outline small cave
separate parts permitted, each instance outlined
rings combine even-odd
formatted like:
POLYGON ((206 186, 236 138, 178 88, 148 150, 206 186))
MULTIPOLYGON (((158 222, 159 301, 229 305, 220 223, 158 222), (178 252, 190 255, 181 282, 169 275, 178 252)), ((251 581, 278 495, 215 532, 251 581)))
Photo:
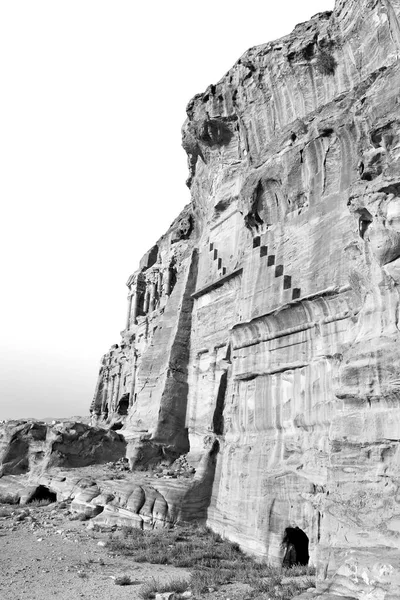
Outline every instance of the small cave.
POLYGON ((315 51, 315 42, 311 42, 301 49, 301 54, 303 59, 310 62, 314 55, 315 51))
POLYGON ((308 565, 309 561, 309 539, 305 532, 298 527, 286 527, 282 541, 282 545, 285 551, 283 561, 282 563, 283 567, 290 568, 296 565, 308 565))
POLYGON ((171 238, 171 244, 176 243, 182 240, 185 240, 189 238, 193 230, 193 218, 190 214, 181 218, 174 233, 171 238))
POLYGON ((100 514, 104 511, 104 506, 100 505, 96 505, 94 511, 94 516, 98 516, 100 514))
POLYGON ((52 503, 57 501, 57 497, 56 493, 52 492, 45 486, 39 485, 27 503, 29 504, 35 501, 46 501, 52 503))
POLYGON ((169 285, 168 294, 169 296, 172 292, 176 284, 177 280, 177 270, 175 266, 175 261, 171 261, 171 263, 169 269, 169 285))
POLYGON ((218 440, 216 439, 215 439, 212 445, 212 447, 209 453, 209 457, 215 460, 220 450, 220 444, 218 440))
POLYGON ((318 69, 322 75, 330 75, 330 76, 334 75, 337 66, 337 62, 329 49, 321 48, 317 55, 316 64, 318 69))
POLYGON ((129 404, 129 394, 127 393, 120 397, 117 409, 117 414, 122 416, 126 416, 128 414, 129 404))
POLYGON ((228 145, 233 137, 233 134, 227 123, 221 119, 206 119, 199 128, 198 135, 199 139, 208 146, 215 146, 228 145))
POLYGON ((258 225, 263 225, 264 221, 259 213, 261 212, 264 206, 265 198, 265 192, 263 184, 260 179, 255 189, 253 194, 251 211, 254 221, 253 225, 258 229, 258 225))
POLYGON ((123 423, 119 422, 115 422, 115 424, 114 422, 110 428, 113 431, 117 431, 123 428, 123 423))
POLYGON ((373 220, 373 218, 370 212, 366 209, 362 209, 359 214, 360 214, 359 219, 359 234, 362 240, 363 239, 364 239, 367 231, 369 227, 373 220))
POLYGON ((224 372, 221 377, 218 390, 216 405, 214 412, 213 419, 213 430, 215 434, 220 435, 224 434, 224 418, 223 414, 225 405, 225 399, 227 387, 227 372, 224 372))

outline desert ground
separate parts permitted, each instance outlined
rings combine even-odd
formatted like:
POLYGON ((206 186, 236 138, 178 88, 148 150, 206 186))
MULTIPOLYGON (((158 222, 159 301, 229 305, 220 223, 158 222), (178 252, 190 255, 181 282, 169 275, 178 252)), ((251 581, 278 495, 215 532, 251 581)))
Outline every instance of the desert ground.
POLYGON ((126 598, 133 600, 140 598, 139 592, 143 584, 155 578, 163 579, 168 577, 189 576, 187 571, 169 566, 142 564, 136 564, 128 557, 111 555, 104 546, 112 532, 104 528, 100 531, 87 530, 88 522, 71 521, 68 507, 60 508, 51 504, 47 506, 28 507, 19 509, 13 506, 0 508, 0 514, 6 515, 0 517, 0 575, 1 579, 0 600, 45 600, 52 598, 59 600, 80 598, 93 599, 122 600, 126 598), (125 586, 116 585, 115 580, 124 574, 131 578, 131 585, 125 586))
MULTIPOLYGON (((190 580, 190 570, 167 565, 136 562, 129 556, 125 556, 115 551, 119 541, 124 542, 125 530, 108 527, 96 527, 89 521, 78 520, 70 511, 68 503, 63 502, 44 504, 39 502, 24 506, 0 505, 0 600, 67 600, 84 598, 88 600, 137 600, 145 598, 157 597, 157 584, 164 584, 168 581, 190 580), (130 582, 126 585, 120 585, 124 579, 130 582), (149 585, 154 587, 153 593, 149 592, 149 585)), ((254 600, 280 597, 280 595, 260 594, 247 583, 238 582, 206 588, 200 595, 188 589, 174 598, 201 598, 205 600, 254 600)), ((168 594, 159 598, 171 598, 168 594)))

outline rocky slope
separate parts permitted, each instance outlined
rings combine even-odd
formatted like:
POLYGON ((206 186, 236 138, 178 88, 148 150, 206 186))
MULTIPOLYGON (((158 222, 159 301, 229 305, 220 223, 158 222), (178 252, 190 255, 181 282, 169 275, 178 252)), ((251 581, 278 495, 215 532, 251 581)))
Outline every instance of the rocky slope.
MULTIPOLYGON (((318 564, 320 581, 329 581, 330 593, 353 598, 392 600, 400 596, 399 558, 400 513, 399 306, 400 254, 400 117, 397 95, 400 83, 400 0, 337 0, 334 13, 320 13, 285 38, 248 50, 220 81, 189 102, 182 142, 187 153, 192 200, 163 237, 148 251, 127 283, 129 290, 127 320, 120 342, 103 357, 91 411, 94 424, 119 429, 126 441, 132 480, 129 493, 112 502, 112 509, 136 513, 139 526, 198 517, 245 549, 278 564, 283 558, 282 540, 286 527, 299 527, 308 536, 311 561, 318 564)), ((107 493, 106 483, 97 496, 107 493)))

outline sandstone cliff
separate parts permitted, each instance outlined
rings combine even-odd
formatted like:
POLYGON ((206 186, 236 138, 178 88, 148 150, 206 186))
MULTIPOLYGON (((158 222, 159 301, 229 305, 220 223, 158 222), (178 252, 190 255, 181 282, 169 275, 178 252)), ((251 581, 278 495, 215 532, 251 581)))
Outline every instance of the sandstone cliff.
MULTIPOLYGON (((205 518, 210 526, 254 553, 278 564, 282 559, 282 540, 286 527, 299 527, 308 536, 311 561, 318 564, 321 582, 330 577, 330 593, 354 598, 392 600, 399 598, 400 480, 400 374, 399 293, 400 271, 400 0, 337 0, 334 13, 320 13, 285 38, 248 50, 220 81, 189 102, 183 131, 192 200, 162 238, 145 255, 127 283, 129 289, 127 321, 120 341, 103 358, 91 411, 94 424, 122 430, 131 468, 140 477, 113 493, 113 504, 95 519, 107 519, 107 510, 150 526, 183 518, 205 518)), ((80 493, 82 506, 107 506, 110 483, 80 493)))
POLYGON ((190 466, 212 474, 211 496, 204 500, 208 524, 253 552, 273 560, 280 560, 282 535, 288 524, 300 527, 309 537, 311 557, 331 574, 351 548, 360 548, 369 556, 374 546, 397 549, 400 529, 399 485, 397 470, 399 459, 399 412, 400 138, 398 92, 400 81, 400 0, 338 0, 334 12, 319 14, 285 38, 248 50, 220 81, 189 102, 182 140, 188 155, 192 201, 159 242, 145 255, 137 271, 130 277, 127 324, 121 343, 104 356, 92 410, 99 420, 123 424, 130 437, 129 452, 132 468, 185 454, 190 466))

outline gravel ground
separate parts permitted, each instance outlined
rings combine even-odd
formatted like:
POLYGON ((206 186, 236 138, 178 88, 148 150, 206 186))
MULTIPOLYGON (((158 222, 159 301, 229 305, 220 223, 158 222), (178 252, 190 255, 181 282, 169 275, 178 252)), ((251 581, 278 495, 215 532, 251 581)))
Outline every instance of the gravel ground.
POLYGON ((55 508, 55 504, 44 507, 29 507, 25 510, 11 507, 0 508, 0 515, 5 510, 9 510, 13 515, 0 517, 0 600, 46 600, 55 598, 59 600, 73 600, 83 598, 92 600, 135 600, 140 598, 139 593, 142 584, 154 578, 164 581, 168 578, 183 577, 189 578, 189 571, 168 566, 133 563, 129 557, 112 556, 103 545, 111 534, 107 531, 98 532, 87 529, 88 522, 70 521, 68 509, 55 508), (115 578, 122 575, 129 575, 133 585, 121 586, 115 584, 115 578))

